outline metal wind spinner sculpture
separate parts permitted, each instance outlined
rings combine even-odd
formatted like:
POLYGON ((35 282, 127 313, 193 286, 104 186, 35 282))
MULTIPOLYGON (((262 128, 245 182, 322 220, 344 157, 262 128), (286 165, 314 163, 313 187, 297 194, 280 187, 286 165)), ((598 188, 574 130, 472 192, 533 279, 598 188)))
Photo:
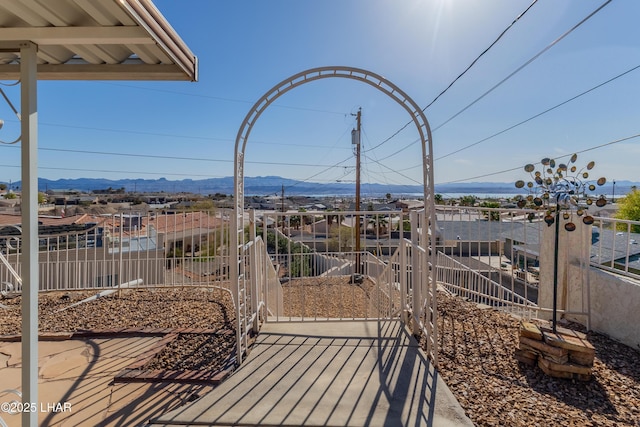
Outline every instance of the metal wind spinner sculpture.
MULTIPOLYGON (((586 213, 586 209, 595 202, 596 206, 601 207, 605 206, 607 202, 604 196, 596 197, 587 194, 596 190, 596 185, 589 181, 589 171, 595 166, 595 162, 591 161, 583 168, 579 170, 575 164, 578 154, 573 154, 568 163, 557 163, 554 159, 547 158, 541 159, 542 171, 536 171, 534 164, 527 164, 523 169, 530 174, 532 181, 518 180, 515 184, 516 188, 528 188, 529 194, 526 198, 518 201, 518 208, 532 207, 537 210, 547 210, 543 220, 548 226, 555 225, 554 268, 553 299, 553 315, 552 320, 553 332, 556 333, 557 317, 558 269, 559 235, 560 214, 563 210, 563 218, 568 221, 564 226, 565 230, 569 232, 576 230, 576 225, 572 220, 574 208, 578 217, 582 217, 583 224, 592 225, 595 219, 586 213)), ((606 184, 606 179, 602 177, 595 182, 599 186, 606 184)), ((533 220, 536 216, 531 212, 528 219, 533 220)))
MULTIPOLYGON (((547 210, 544 220, 549 227, 557 221, 560 211, 564 209, 563 218, 567 220, 572 219, 574 209, 578 217, 582 217, 582 222, 588 225, 593 224, 594 220, 591 215, 586 214, 586 209, 594 203, 599 207, 605 206, 607 202, 604 196, 595 197, 588 193, 596 190, 596 186, 602 186, 607 182, 605 177, 598 178, 595 184, 589 181, 589 171, 595 166, 595 162, 591 161, 583 168, 578 171, 576 164, 577 154, 573 154, 568 163, 557 163, 554 159, 547 158, 541 159, 542 171, 536 171, 534 164, 527 164, 523 169, 530 174, 532 181, 518 180, 515 184, 516 188, 528 188, 530 194, 524 199, 518 200, 518 208, 531 207, 537 210, 547 210)), ((570 220, 564 227, 567 231, 574 231, 577 225, 570 220)), ((534 215, 529 213, 529 218, 533 219, 534 215)))

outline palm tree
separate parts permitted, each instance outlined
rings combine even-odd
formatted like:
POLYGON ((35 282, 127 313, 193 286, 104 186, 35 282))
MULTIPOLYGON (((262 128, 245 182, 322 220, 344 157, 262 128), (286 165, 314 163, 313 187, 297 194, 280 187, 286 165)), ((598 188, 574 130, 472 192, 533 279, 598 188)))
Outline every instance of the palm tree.
POLYGON ((372 217, 369 221, 369 223, 373 225, 373 226, 376 231, 376 236, 379 238, 380 234, 384 234, 387 232, 388 218, 385 216, 378 214, 372 217))
POLYGON ((294 227, 297 231, 299 228, 301 223, 301 219, 300 216, 296 215, 295 216, 291 216, 289 222, 290 220, 290 226, 294 227))

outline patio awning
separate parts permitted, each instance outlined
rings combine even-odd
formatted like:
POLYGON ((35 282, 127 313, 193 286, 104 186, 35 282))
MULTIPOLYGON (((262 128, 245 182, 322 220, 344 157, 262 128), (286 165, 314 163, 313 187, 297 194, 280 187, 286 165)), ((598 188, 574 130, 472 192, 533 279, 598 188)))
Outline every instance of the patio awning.
MULTIPOLYGON (((22 403, 38 402, 38 300, 39 278, 37 180, 37 80, 174 80, 197 81, 197 59, 191 52, 150 0, 0 0, 0 80, 18 80, 21 86, 20 120, 21 124, 22 226, 23 256, 21 262, 22 308, 22 403)), ((35 410, 22 413, 22 426, 37 426, 38 414, 35 410)))
POLYGON ((0 80, 18 80, 20 76, 20 54, 15 47, 21 42, 29 41, 37 45, 37 74, 39 80, 176 80, 197 81, 197 59, 150 0, 0 0, 0 80))

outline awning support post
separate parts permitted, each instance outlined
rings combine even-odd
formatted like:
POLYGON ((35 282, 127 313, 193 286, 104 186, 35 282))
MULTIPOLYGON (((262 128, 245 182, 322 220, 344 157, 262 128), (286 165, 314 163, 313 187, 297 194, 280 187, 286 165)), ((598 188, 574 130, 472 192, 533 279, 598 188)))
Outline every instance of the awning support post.
MULTIPOLYGON (((38 185, 37 154, 38 143, 37 126, 37 46, 31 42, 21 42, 20 47, 21 106, 21 176, 22 180, 21 197, 22 231, 22 393, 23 404, 28 405, 34 404, 39 405, 38 394, 38 295, 39 287, 38 264, 38 185)), ((22 412, 22 426, 38 427, 38 408, 22 412)))

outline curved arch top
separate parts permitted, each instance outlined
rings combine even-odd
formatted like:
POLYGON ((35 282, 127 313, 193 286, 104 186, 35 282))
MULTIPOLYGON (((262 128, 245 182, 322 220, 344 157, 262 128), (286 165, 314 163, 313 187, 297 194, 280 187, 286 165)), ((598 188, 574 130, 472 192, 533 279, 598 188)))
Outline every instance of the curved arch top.
POLYGON ((427 120, 419 106, 402 90, 390 81, 376 73, 358 68, 343 66, 327 66, 306 70, 287 78, 276 85, 256 102, 246 116, 239 130, 236 138, 235 151, 244 153, 249 135, 254 124, 267 107, 282 95, 299 86, 317 80, 329 78, 346 78, 363 82, 384 93, 401 105, 411 116, 419 132, 422 139, 431 142, 431 131, 427 120))
POLYGON ((281 96, 293 89, 304 84, 314 81, 329 78, 346 78, 362 82, 369 85, 385 94, 394 100, 408 112, 419 133, 422 145, 423 169, 423 187, 426 209, 428 201, 433 202, 433 166, 431 129, 425 115, 416 102, 397 86, 389 80, 378 74, 364 69, 345 66, 325 66, 310 69, 300 72, 282 81, 273 87, 255 103, 245 117, 237 133, 235 144, 234 167, 234 180, 236 217, 244 207, 244 154, 249 136, 254 125, 265 109, 281 96))

